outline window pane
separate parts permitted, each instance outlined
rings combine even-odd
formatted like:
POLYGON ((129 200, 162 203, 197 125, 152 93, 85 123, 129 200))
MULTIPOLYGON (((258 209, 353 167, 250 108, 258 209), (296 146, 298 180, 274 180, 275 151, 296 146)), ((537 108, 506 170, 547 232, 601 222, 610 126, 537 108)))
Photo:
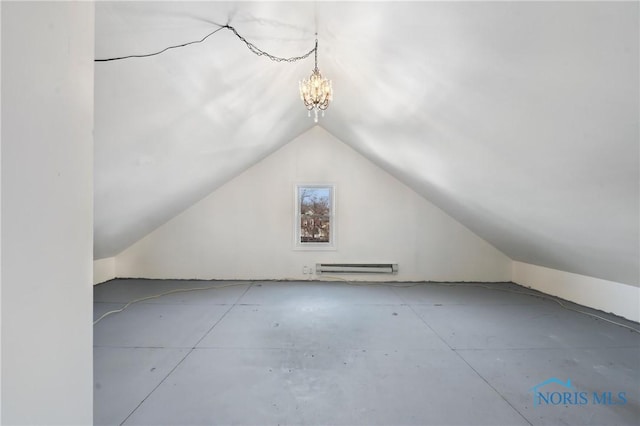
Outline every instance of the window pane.
POLYGON ((303 214, 300 218, 300 243, 326 243, 330 242, 330 216, 321 215, 303 214))
POLYGON ((299 189, 300 215, 329 215, 331 211, 331 207, 330 203, 331 197, 331 188, 313 187, 303 187, 299 189))

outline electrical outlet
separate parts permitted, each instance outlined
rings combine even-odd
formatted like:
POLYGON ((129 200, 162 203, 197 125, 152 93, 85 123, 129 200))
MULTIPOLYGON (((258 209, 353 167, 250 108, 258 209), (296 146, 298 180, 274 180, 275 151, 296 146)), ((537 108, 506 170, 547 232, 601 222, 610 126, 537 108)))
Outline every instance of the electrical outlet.
POLYGON ((303 274, 305 275, 310 273, 309 271, 309 267, 305 265, 304 267, 303 265, 303 274))

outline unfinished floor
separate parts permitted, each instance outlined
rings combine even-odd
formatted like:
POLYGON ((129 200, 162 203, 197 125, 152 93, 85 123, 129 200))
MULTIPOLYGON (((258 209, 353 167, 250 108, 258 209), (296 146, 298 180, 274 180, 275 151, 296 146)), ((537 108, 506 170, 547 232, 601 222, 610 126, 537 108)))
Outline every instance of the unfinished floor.
MULTIPOLYGON (((342 282, 247 282, 144 280, 114 280, 95 287, 94 319, 124 306, 127 302, 173 290, 212 286, 216 289, 180 292, 141 301, 96 323, 94 333, 94 419, 96 424, 157 425, 528 425, 589 425, 640 424, 640 334, 629 329, 561 307, 556 301, 524 294, 534 292, 512 284, 423 284, 353 285, 342 282)), ((568 308, 584 310, 638 329, 638 324, 567 303, 568 308)))

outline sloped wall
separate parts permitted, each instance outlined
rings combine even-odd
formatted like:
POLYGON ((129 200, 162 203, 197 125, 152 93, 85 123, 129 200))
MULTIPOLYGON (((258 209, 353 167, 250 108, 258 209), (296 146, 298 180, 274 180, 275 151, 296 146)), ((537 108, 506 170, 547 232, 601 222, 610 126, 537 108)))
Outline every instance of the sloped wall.
POLYGON ((640 288, 633 286, 572 273, 514 261, 512 279, 515 283, 586 306, 606 312, 612 313, 636 322, 640 322, 640 288))
POLYGON ((319 127, 315 127, 224 185, 205 198, 127 249, 116 257, 116 276, 121 277, 224 279, 299 279, 322 278, 303 274, 303 266, 313 267, 317 262, 396 262, 400 265, 398 275, 347 276, 351 279, 382 280, 484 281, 511 281, 511 260, 403 184, 319 127), (336 185, 337 250, 333 251, 294 251, 294 186, 299 183, 326 183, 336 185))

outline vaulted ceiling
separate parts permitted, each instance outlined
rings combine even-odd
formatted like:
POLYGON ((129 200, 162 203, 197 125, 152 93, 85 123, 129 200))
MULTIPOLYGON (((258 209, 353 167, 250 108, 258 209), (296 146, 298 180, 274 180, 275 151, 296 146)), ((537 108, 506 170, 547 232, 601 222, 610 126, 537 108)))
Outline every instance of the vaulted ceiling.
MULTIPOLYGON (((250 42, 273 55, 291 57, 310 51, 318 30, 320 71, 334 82, 334 101, 317 124, 398 178, 513 259, 557 269, 635 285, 639 282, 639 38, 638 3, 578 2, 256 2, 96 2, 96 58, 148 53, 199 39, 224 24, 232 25, 250 42)), ((313 57, 294 63, 277 63, 253 54, 230 30, 222 29, 204 41, 155 56, 95 64, 95 258, 113 256, 253 164, 314 126, 297 95, 297 82, 311 73, 313 57)))

